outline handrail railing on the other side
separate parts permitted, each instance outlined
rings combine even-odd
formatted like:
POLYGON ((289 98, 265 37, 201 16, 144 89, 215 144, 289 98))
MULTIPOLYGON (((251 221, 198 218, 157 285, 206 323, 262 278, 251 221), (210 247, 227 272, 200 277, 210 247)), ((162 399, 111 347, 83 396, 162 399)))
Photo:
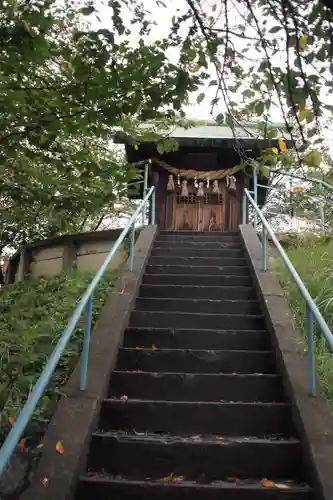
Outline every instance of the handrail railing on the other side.
POLYGON ((308 352, 308 365, 309 391, 312 396, 316 395, 315 355, 314 351, 313 320, 315 320, 333 353, 333 336, 331 331, 299 275, 278 240, 264 215, 251 195, 248 189, 244 189, 242 212, 242 223, 246 225, 247 217, 247 207, 250 202, 255 212, 261 221, 262 225, 262 236, 261 240, 262 248, 262 258, 263 270, 267 271, 267 234, 269 234, 271 241, 278 251, 283 261, 290 273, 306 303, 307 309, 307 330, 308 352))
POLYGON ((12 428, 2 446, 0 450, 0 475, 2 474, 20 439, 57 366, 60 359, 83 313, 86 312, 81 365, 80 387, 81 391, 86 389, 92 317, 93 295, 96 289, 107 269, 109 264, 127 235, 131 230, 130 237, 130 254, 129 261, 131 270, 133 269, 134 257, 135 223, 141 212, 145 212, 148 200, 151 200, 151 224, 155 225, 155 188, 153 185, 145 195, 139 206, 116 241, 113 245, 104 262, 99 269, 80 300, 68 322, 67 326, 62 333, 56 346, 46 364, 38 380, 32 390, 26 402, 22 408, 12 428))

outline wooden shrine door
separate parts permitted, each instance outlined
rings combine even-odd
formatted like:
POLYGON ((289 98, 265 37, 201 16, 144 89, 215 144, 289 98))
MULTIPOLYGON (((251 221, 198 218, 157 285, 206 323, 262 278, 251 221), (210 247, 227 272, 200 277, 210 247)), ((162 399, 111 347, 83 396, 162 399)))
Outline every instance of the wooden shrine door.
POLYGON ((206 193, 203 199, 199 201, 199 212, 198 231, 221 231, 225 230, 225 199, 222 194, 218 194, 206 193))
POLYGON ((175 203, 173 215, 173 223, 172 225, 174 230, 185 231, 185 230, 194 231, 198 231, 198 207, 195 192, 189 193, 189 197, 181 197, 178 192, 175 196, 174 203, 175 203))
POLYGON ((221 231, 225 230, 225 197, 221 194, 206 193, 203 198, 197 198, 195 192, 191 192, 188 197, 181 197, 179 193, 175 194, 172 227, 173 230, 186 231, 221 231))

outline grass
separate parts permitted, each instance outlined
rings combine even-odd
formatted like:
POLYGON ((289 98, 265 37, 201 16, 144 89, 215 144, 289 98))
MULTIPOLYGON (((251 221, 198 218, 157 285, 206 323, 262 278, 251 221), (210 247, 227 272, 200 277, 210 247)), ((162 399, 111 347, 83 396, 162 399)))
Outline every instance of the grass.
MULTIPOLYGON (((304 282, 310 294, 331 330, 333 330, 333 241, 326 238, 315 238, 310 236, 300 240, 296 241, 286 250, 291 261, 304 282)), ((296 324, 306 338, 306 312, 305 303, 284 264, 278 257, 274 257, 272 261, 280 282, 295 318, 296 324)), ((333 403, 333 364, 332 355, 325 341, 322 337, 319 330, 315 324, 315 334, 316 342, 315 346, 316 358, 316 367, 323 391, 330 402, 333 403)))
MULTIPOLYGON (((18 414, 56 344, 78 300, 82 295, 95 273, 74 270, 70 273, 50 279, 28 280, 6 287, 0 291, 0 444, 9 431, 13 420, 18 414)), ((83 336, 83 320, 81 320, 58 364, 57 368, 26 430, 25 436, 34 442, 43 435, 57 403, 62 393, 62 388, 70 376, 79 358, 83 336)), ((94 297, 93 320, 95 322, 115 279, 115 274, 107 273, 101 283, 94 297)))

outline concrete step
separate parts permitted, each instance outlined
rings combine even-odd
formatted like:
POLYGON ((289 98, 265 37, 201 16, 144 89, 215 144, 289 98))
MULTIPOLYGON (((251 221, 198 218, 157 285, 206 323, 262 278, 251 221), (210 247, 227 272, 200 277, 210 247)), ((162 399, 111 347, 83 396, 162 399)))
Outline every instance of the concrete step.
POLYGON ((164 349, 152 350, 145 349, 141 350, 129 348, 121 348, 118 353, 117 370, 128 371, 162 372, 193 373, 241 373, 245 374, 258 373, 275 373, 276 369, 275 358, 272 351, 238 351, 186 350, 164 349))
POLYGON ((262 486, 261 482, 234 478, 224 482, 220 481, 209 484, 202 482, 187 481, 185 478, 180 481, 171 481, 131 480, 119 477, 115 477, 101 473, 95 475, 91 472, 91 476, 80 477, 76 500, 90 500, 94 499, 105 500, 115 499, 128 500, 315 500, 311 488, 305 484, 286 483, 286 489, 277 488, 273 486, 268 488, 262 486))
POLYGON ((250 276, 250 271, 249 267, 245 266, 234 266, 210 265, 200 266, 202 265, 170 265, 166 264, 162 265, 151 265, 149 262, 146 271, 149 274, 179 274, 202 275, 225 275, 229 276, 233 275, 240 276, 250 276))
POLYGON ((281 376, 276 374, 255 375, 234 374, 170 373, 159 373, 153 372, 137 373, 122 371, 114 371, 109 386, 108 397, 120 397, 125 395, 130 398, 151 400, 158 399, 162 396, 164 400, 169 401, 175 400, 180 401, 223 401, 260 402, 283 402, 284 394, 281 376))
POLYGON ((144 479, 148 477, 155 480, 168 476, 172 473, 176 476, 182 476, 189 480, 210 482, 240 476, 259 480, 263 478, 275 477, 292 478, 298 480, 303 480, 303 466, 300 442, 295 439, 283 440, 217 436, 221 439, 214 437, 190 437, 147 434, 142 436, 132 433, 102 433, 98 432, 93 434, 87 464, 88 468, 94 472, 100 472, 129 477, 133 479, 144 479))
POLYGON ((159 348, 188 349, 207 349, 234 350, 267 350, 271 349, 270 334, 265 330, 225 330, 194 329, 180 329, 157 327, 159 328, 126 328, 124 338, 124 346, 134 348, 139 345, 149 349, 153 344, 159 348))
POLYGON ((226 240, 230 238, 240 238, 240 232, 229 232, 225 231, 217 232, 180 231, 160 231, 158 237, 159 238, 174 238, 178 240, 188 237, 197 239, 210 238, 221 239, 226 240))
POLYGON ((180 312, 140 311, 133 310, 130 316, 129 327, 141 327, 158 328, 162 326, 165 328, 210 329, 224 329, 247 330, 266 330, 264 315, 220 314, 211 314, 180 312))
POLYGON ((227 257, 223 256, 221 257, 187 256, 168 255, 162 254, 158 256, 154 254, 149 260, 149 265, 165 265, 200 266, 220 266, 224 267, 229 266, 233 267, 238 266, 247 266, 247 261, 243 258, 227 257))
POLYGON ((236 300, 234 299, 245 300, 255 299, 255 288, 250 286, 241 287, 231 286, 227 287, 211 286, 169 285, 141 285, 139 292, 139 298, 152 298, 150 297, 159 298, 173 298, 196 299, 205 299, 220 300, 225 299, 236 300))
POLYGON ((213 314, 253 314, 257 315, 260 314, 260 305, 258 301, 254 300, 241 300, 237 299, 233 300, 196 299, 176 298, 140 298, 136 298, 135 309, 139 311, 155 311, 178 312, 189 312, 213 314))
POLYGON ((156 400, 146 401, 130 399, 126 402, 112 399, 106 399, 102 402, 98 429, 104 431, 115 431, 120 430, 130 432, 149 432, 189 436, 200 434, 231 436, 248 436, 265 437, 269 435, 289 437, 293 435, 294 429, 292 418, 291 405, 284 403, 273 403, 207 402, 185 402, 156 400))
POLYGON ((161 256, 172 257, 176 256, 191 257, 218 257, 222 259, 225 258, 244 258, 244 251, 241 249, 223 249, 216 248, 214 249, 210 249, 198 247, 196 248, 188 248, 185 244, 184 246, 169 248, 171 247, 160 247, 154 246, 150 256, 156 257, 161 256))
POLYGON ((154 243, 154 248, 180 248, 185 246, 190 249, 190 248, 194 249, 198 248, 209 249, 231 249, 242 250, 243 248, 239 238, 231 239, 233 240, 225 239, 219 239, 205 238, 201 239, 191 238, 176 239, 178 238, 166 239, 161 239, 159 236, 154 243))
POLYGON ((240 275, 210 275, 190 274, 188 271, 183 274, 144 274, 142 282, 144 284, 171 285, 178 286, 183 285, 206 286, 252 286, 253 282, 250 275, 238 276, 240 275))

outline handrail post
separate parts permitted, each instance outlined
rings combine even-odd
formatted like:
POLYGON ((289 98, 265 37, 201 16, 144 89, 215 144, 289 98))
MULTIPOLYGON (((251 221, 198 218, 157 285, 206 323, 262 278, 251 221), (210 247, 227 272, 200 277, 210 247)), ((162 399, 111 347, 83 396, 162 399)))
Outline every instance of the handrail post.
POLYGON ((267 239, 266 230, 264 225, 262 225, 262 256, 263 270, 266 271, 267 271, 267 239))
POLYGON ((309 389, 311 396, 316 396, 316 386, 315 363, 314 345, 313 332, 313 315, 311 310, 307 305, 307 329, 308 351, 308 369, 309 385, 309 389))
POLYGON ((135 223, 133 223, 133 225, 130 236, 130 271, 134 270, 133 269, 134 263, 134 256, 135 238, 135 223))
POLYGON ((155 225, 155 221, 156 201, 156 187, 152 193, 151 198, 151 225, 155 225))
POLYGON ((80 382, 80 390, 82 391, 86 389, 87 378, 88 364, 89 358, 90 340, 91 336, 92 316, 92 309, 93 299, 91 294, 88 300, 86 308, 86 314, 84 330, 84 337, 82 355, 81 371, 80 382))
MULTIPOLYGON (((148 176, 149 162, 146 162, 145 165, 144 175, 143 194, 143 199, 146 196, 148 187, 148 176)), ((142 214, 142 224, 144 227, 145 222, 146 210, 146 204, 143 205, 142 214)))
POLYGON ((247 222, 247 216, 246 218, 247 212, 247 198, 244 192, 242 200, 242 224, 246 224, 247 222))
MULTIPOLYGON (((254 169, 253 180, 254 199, 256 205, 258 205, 258 196, 257 189, 258 191, 257 182, 257 173, 256 169, 254 169)), ((256 210, 254 210, 254 229, 257 230, 258 218, 258 216, 256 210)))

